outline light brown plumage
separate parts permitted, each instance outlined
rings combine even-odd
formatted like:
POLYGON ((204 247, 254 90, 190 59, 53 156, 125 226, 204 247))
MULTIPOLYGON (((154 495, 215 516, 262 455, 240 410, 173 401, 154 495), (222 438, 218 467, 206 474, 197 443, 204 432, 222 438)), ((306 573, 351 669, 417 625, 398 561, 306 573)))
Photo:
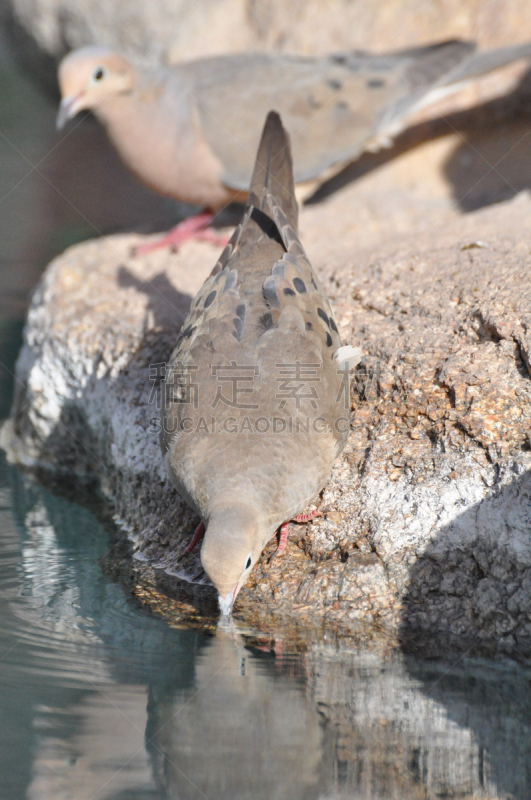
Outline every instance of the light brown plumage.
POLYGON ((59 76, 62 99, 58 120, 59 126, 82 109, 91 109, 104 124, 115 147, 127 166, 143 181, 161 193, 215 210, 230 200, 246 197, 263 120, 270 109, 277 109, 292 140, 295 180, 308 193, 367 149, 377 149, 403 128, 410 113, 478 76, 517 59, 531 56, 531 43, 479 53, 471 42, 452 41, 383 55, 355 51, 314 58, 275 54, 230 55, 188 62, 169 68, 136 68, 127 59, 105 48, 89 47, 72 52, 60 63, 59 76))
POLYGON ((344 354, 333 313, 296 233, 297 217, 289 143, 277 114, 270 112, 264 129, 244 217, 213 271, 193 302, 167 372, 161 442, 166 466, 174 485, 205 522, 206 530, 201 552, 203 566, 219 592, 221 609, 227 612, 265 546, 281 524, 305 508, 326 481, 334 461, 345 445, 349 429, 348 371, 341 369, 344 354))

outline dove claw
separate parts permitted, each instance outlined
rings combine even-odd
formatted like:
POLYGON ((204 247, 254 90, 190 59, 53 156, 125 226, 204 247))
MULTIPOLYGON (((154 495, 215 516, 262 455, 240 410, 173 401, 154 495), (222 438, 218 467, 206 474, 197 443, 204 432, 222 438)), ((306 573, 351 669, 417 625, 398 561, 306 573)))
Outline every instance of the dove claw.
POLYGON ((322 516, 322 512, 318 509, 315 509, 309 512, 299 514, 293 517, 291 521, 299 523, 306 523, 318 517, 322 516))
POLYGON ((178 252, 180 244, 191 239, 206 241, 211 243, 216 246, 225 246, 229 240, 209 228, 208 227, 212 220, 214 215, 210 213, 204 212, 188 218, 177 225, 160 238, 154 241, 141 244, 133 248, 133 256, 142 256, 160 248, 169 247, 172 252, 178 252))

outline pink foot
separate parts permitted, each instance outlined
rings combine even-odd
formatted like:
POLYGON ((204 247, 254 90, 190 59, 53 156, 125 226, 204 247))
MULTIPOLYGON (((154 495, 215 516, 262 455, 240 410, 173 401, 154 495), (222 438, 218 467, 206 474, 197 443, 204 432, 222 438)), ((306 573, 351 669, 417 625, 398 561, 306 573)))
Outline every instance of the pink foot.
MULTIPOLYGON (((273 557, 282 554, 286 547, 288 535, 288 522, 284 522, 280 527, 278 531, 279 540, 278 541, 278 545, 273 557)), ((317 509, 310 512, 298 514, 289 521, 300 523, 306 523, 317 517, 322 516, 322 512, 318 509, 317 509)))
POLYGON ((314 518, 322 516, 322 512, 318 509, 312 511, 307 513, 302 513, 297 515, 293 517, 291 521, 299 523, 306 523, 314 519, 314 518))
POLYGON ((219 235, 214 231, 208 227, 212 220, 214 215, 210 213, 204 212, 188 218, 173 228, 161 238, 155 241, 137 246, 133 251, 135 256, 144 255, 160 248, 166 247, 170 247, 177 251, 180 244, 191 239, 207 241, 217 246, 224 246, 229 242, 227 238, 219 235))
POLYGON ((194 550, 198 542, 203 538, 205 531, 205 527, 203 522, 201 521, 197 527, 189 544, 181 556, 179 556, 178 561, 179 561, 194 550))

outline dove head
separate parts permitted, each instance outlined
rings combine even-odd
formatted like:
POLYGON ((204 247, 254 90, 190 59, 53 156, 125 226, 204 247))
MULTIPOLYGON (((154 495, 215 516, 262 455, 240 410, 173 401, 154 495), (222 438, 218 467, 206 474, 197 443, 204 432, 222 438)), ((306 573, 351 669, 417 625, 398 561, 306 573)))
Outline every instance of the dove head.
POLYGON ((203 567, 219 593, 219 603, 222 614, 227 615, 231 613, 233 604, 239 591, 246 581, 254 565, 261 555, 263 540, 259 526, 257 513, 250 508, 234 506, 219 510, 210 516, 201 550, 201 559, 203 567))
POLYGON ((83 110, 96 109, 103 106, 116 96, 131 93, 135 80, 134 68, 126 58, 108 48, 91 46, 72 51, 59 64, 58 77, 59 85, 62 98, 57 119, 57 128, 61 129, 67 121, 83 110))

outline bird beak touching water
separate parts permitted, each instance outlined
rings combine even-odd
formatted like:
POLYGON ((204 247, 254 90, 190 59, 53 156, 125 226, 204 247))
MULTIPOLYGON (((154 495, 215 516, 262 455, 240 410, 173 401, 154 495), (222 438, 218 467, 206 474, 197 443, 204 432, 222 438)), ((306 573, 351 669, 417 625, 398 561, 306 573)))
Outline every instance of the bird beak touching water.
POLYGON ((230 616, 232 612, 232 608, 237 595, 239 589, 239 585, 237 585, 232 592, 227 594, 223 596, 220 594, 218 595, 218 599, 220 610, 223 616, 230 616))
POLYGON ((63 128, 67 121, 74 117, 81 109, 79 101, 80 101, 84 93, 79 93, 79 94, 63 98, 60 104, 56 120, 56 128, 59 132, 63 128))

